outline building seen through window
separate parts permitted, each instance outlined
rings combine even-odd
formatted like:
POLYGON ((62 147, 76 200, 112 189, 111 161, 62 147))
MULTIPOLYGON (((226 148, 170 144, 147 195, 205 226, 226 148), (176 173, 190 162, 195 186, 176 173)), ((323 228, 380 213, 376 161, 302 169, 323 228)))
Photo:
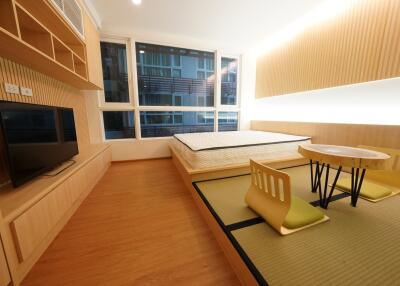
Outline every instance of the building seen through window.
POLYGON ((136 43, 137 79, 139 95, 139 104, 143 106, 205 106, 209 107, 214 106, 214 84, 215 80, 214 71, 214 65, 215 57, 214 53, 202 51, 171 47, 140 43, 136 43))

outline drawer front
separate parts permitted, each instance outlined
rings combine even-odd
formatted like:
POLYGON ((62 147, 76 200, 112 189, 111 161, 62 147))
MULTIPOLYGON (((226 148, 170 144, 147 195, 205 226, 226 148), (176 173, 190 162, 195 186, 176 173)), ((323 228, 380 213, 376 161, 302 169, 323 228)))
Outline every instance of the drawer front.
POLYGON ((71 197, 67 189, 67 184, 63 184, 59 186, 24 213, 13 221, 10 225, 14 240, 19 261, 22 262, 28 257, 45 238, 47 235, 71 205, 71 197))

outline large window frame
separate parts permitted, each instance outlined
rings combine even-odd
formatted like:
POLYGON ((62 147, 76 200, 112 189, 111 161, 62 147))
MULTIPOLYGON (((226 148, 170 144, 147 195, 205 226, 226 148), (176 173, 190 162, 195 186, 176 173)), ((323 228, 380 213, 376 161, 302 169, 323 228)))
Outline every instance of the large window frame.
POLYGON ((206 111, 210 112, 214 112, 214 131, 218 132, 218 112, 238 112, 238 131, 240 128, 240 106, 241 96, 240 92, 241 76, 241 59, 240 55, 226 54, 217 49, 207 49, 179 44, 168 43, 164 42, 161 43, 146 39, 134 39, 126 37, 121 37, 109 35, 103 35, 100 42, 106 42, 122 44, 126 44, 128 76, 129 102, 125 103, 105 102, 104 90, 98 93, 98 98, 99 114, 103 140, 105 142, 146 140, 163 139, 167 139, 172 137, 155 137, 141 138, 141 132, 140 111, 147 111, 163 112, 174 111, 183 112, 187 111, 202 112, 206 111), (170 46, 174 46, 187 49, 195 49, 215 53, 214 64, 215 81, 214 82, 214 105, 209 107, 189 106, 140 106, 137 79, 136 50, 136 42, 146 43, 158 45, 170 46), (103 115, 103 111, 134 111, 135 138, 111 139, 106 139, 104 127, 103 115), (237 84, 236 105, 221 105, 221 57, 236 59, 238 63, 237 72, 237 84))

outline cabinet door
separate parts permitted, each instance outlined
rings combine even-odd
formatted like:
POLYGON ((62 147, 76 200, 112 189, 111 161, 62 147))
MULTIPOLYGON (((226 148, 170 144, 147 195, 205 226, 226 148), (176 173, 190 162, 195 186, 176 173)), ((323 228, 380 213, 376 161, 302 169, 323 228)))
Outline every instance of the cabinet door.
POLYGON ((83 13, 85 31, 86 51, 87 55, 88 77, 89 81, 99 87, 103 89, 103 80, 101 59, 100 40, 100 36, 98 31, 96 27, 92 22, 88 15, 85 13, 83 13))
POLYGON ((6 260, 5 255, 3 251, 3 247, 0 239, 0 286, 4 286, 8 285, 11 282, 6 260))

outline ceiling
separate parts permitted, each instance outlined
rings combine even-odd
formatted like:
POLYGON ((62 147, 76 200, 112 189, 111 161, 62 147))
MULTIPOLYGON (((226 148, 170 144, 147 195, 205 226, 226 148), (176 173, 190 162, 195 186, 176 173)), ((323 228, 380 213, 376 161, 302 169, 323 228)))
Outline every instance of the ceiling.
POLYGON ((208 49, 221 49, 227 53, 241 53, 252 48, 258 43, 264 41, 323 2, 322 0, 303 0, 299 1, 293 0, 142 0, 142 4, 138 6, 132 4, 131 0, 90 0, 100 19, 103 32, 122 35, 132 36, 137 40, 154 42, 191 47, 208 47, 208 49))

